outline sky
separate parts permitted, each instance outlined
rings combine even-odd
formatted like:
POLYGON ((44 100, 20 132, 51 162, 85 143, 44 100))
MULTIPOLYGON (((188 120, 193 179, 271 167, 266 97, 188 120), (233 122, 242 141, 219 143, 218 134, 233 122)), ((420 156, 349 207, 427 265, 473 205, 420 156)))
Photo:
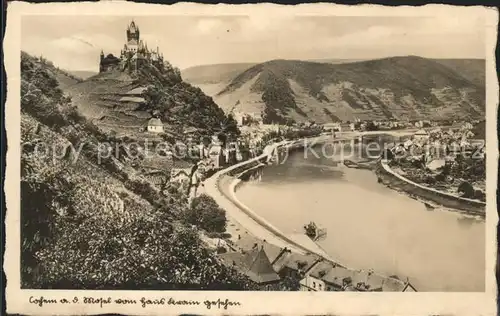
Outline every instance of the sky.
POLYGON ((485 58, 485 29, 483 20, 464 16, 433 17, 303 16, 276 16, 271 19, 257 16, 155 16, 32 16, 23 16, 21 24, 21 49, 31 54, 44 56, 61 68, 69 70, 97 71, 100 51, 118 55, 126 42, 126 29, 131 20, 135 21, 141 32, 141 37, 151 49, 157 46, 171 64, 182 69, 197 65, 246 62, 250 63, 278 59, 367 59, 411 55, 433 58, 485 58))

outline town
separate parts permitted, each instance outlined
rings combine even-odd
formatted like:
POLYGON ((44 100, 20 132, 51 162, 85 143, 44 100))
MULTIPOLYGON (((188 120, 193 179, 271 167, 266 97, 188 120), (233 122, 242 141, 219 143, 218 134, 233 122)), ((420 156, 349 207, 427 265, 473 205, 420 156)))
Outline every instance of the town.
MULTIPOLYGON (((331 117, 326 123, 308 119, 295 102, 274 89, 284 82, 272 71, 266 72, 272 83, 261 97, 267 108, 260 112, 242 111, 240 99, 232 107, 223 109, 200 88, 185 81, 180 70, 169 63, 158 47, 150 49, 142 37, 137 22, 129 21, 125 29, 125 42, 119 54, 95 52, 99 72, 86 79, 75 80, 44 57, 21 52, 22 86, 22 161, 23 219, 31 235, 25 235, 22 250, 27 263, 22 272, 23 284, 28 287, 51 288, 73 288, 124 289, 197 289, 390 292, 413 292, 421 290, 410 277, 380 272, 373 268, 355 268, 341 262, 331 254, 340 229, 327 231, 323 224, 358 225, 357 220, 329 220, 333 213, 355 214, 351 203, 339 203, 346 191, 357 200, 360 194, 386 205, 392 199, 409 206, 421 217, 420 205, 431 211, 445 207, 452 212, 485 217, 486 190, 485 119, 475 115, 444 119, 408 119, 358 109, 358 103, 348 104, 350 120, 331 117), (307 210, 297 217, 306 224, 300 232, 285 231, 239 197, 236 190, 267 178, 267 170, 276 171, 275 177, 291 174, 287 179, 280 178, 280 185, 315 183, 313 176, 333 182, 322 182, 315 189, 325 188, 324 201, 335 196, 334 203, 316 211, 325 214, 324 223, 309 220, 307 210), (306 139, 335 146, 351 142, 362 154, 352 161, 333 158, 328 161, 323 157, 309 161, 295 155, 295 165, 288 165, 279 155, 288 156, 303 149, 306 139), (36 155, 36 145, 43 141, 52 144, 89 144, 75 164, 68 163, 69 154, 54 163, 36 155), (296 111, 301 119, 293 120, 281 116, 287 107, 296 111), (47 217, 34 225, 31 220, 40 208, 47 217), (43 242, 36 242, 41 224, 48 226, 43 242), (385 115, 386 119, 368 119, 369 115, 379 117, 385 115), (50 184, 39 186, 39 177, 50 184), (374 143, 380 148, 368 152, 374 143), (61 77, 72 83, 65 85, 61 77)), ((345 89, 343 99, 353 93, 349 84, 340 84, 334 89, 345 89)), ((406 208, 395 203, 389 211, 382 209, 379 214, 406 208)), ((334 66, 303 62, 314 69, 334 66)), ((273 213, 289 208, 272 206, 273 213)), ((367 233, 369 239, 385 234, 367 233)), ((279 200, 273 191, 268 200, 279 200)), ((382 263, 391 255, 380 254, 382 263)), ((315 98, 330 100, 318 93, 315 98)), ((388 221, 393 225, 394 214, 388 221)), ((239 85, 237 81, 228 91, 239 85)))

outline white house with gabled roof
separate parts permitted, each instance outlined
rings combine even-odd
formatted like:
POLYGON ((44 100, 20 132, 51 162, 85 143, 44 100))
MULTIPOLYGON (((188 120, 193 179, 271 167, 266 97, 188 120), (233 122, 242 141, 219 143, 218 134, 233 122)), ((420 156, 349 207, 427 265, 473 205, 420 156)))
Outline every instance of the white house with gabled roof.
POLYGON ((148 132, 159 133, 163 133, 164 131, 163 124, 160 118, 152 118, 148 121, 147 130, 148 132))

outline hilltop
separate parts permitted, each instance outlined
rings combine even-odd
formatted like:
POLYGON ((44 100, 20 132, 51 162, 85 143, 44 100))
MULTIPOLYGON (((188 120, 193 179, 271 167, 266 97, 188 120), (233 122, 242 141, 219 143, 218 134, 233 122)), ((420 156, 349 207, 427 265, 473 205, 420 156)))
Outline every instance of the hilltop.
POLYGON ((404 56, 373 60, 342 63, 323 63, 294 60, 275 60, 255 65, 237 75, 232 81, 214 94, 215 101, 226 110, 233 108, 237 103, 235 110, 245 112, 262 112, 269 122, 302 121, 330 122, 335 120, 410 118, 410 119, 479 118, 484 116, 485 98, 484 73, 484 60, 435 60, 414 56, 404 56))
MULTIPOLYGON (((195 66, 187 68, 181 71, 184 80, 202 89, 207 95, 214 96, 223 89, 237 76, 244 71, 256 65, 258 63, 229 63, 225 64, 214 64, 195 66)), ((315 62, 330 63, 335 64, 352 62, 360 60, 342 59, 323 59, 319 60, 310 60, 315 62)))

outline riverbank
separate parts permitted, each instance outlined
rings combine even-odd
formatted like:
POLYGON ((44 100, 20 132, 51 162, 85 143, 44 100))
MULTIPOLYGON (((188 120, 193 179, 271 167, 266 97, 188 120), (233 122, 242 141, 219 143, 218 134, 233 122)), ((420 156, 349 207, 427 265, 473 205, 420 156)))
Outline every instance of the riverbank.
MULTIPOLYGON (((315 254, 319 256, 325 256, 326 254, 314 249, 308 245, 304 245, 291 239, 276 228, 270 223, 258 216, 236 199, 234 192, 236 185, 240 181, 238 177, 245 171, 262 163, 266 163, 273 151, 286 143, 282 142, 269 146, 265 153, 257 157, 237 164, 225 169, 219 171, 205 181, 205 190, 208 195, 212 196, 221 207, 226 210, 227 216, 230 218, 229 223, 229 227, 237 227, 238 232, 242 231, 244 236, 248 235, 257 237, 261 241, 266 241, 282 248, 286 247, 291 250, 302 254, 315 254)), ((236 238, 232 241, 237 244, 242 242, 236 238)))
MULTIPOLYGON (((205 185, 207 194, 211 195, 225 210, 229 220, 228 231, 232 236, 231 242, 238 247, 231 247, 242 249, 253 244, 257 241, 270 243, 282 248, 288 248, 293 252, 321 258, 324 262, 328 262, 344 270, 355 277, 367 274, 387 281, 386 285, 392 289, 385 290, 394 291, 402 291, 408 288, 409 284, 393 277, 388 277, 369 271, 349 269, 331 257, 318 245, 307 238, 296 238, 283 233, 240 201, 236 196, 235 191, 243 182, 241 178, 249 173, 258 172, 259 168, 265 168, 261 165, 268 161, 281 148, 287 150, 300 148, 309 142, 303 140, 297 141, 285 141, 269 146, 262 155, 220 171, 209 179, 205 185), (390 287, 389 284, 395 285, 390 287)), ((331 140, 331 137, 320 136, 307 140, 311 143, 331 140)), ((341 141, 339 138, 334 141, 341 141)))
POLYGON ((486 203, 478 200, 465 198, 449 193, 437 190, 412 181, 406 178, 390 168, 387 161, 381 159, 376 166, 376 172, 380 182, 389 187, 396 190, 405 192, 411 196, 415 196, 429 202, 462 212, 469 215, 477 215, 484 218, 486 213, 486 203))

